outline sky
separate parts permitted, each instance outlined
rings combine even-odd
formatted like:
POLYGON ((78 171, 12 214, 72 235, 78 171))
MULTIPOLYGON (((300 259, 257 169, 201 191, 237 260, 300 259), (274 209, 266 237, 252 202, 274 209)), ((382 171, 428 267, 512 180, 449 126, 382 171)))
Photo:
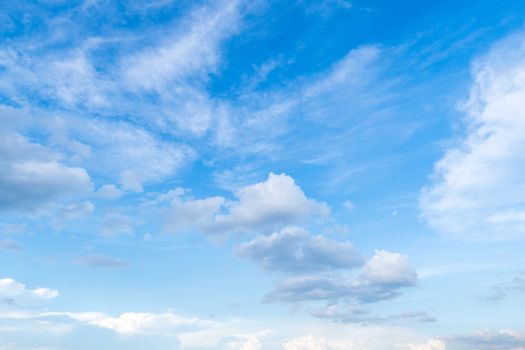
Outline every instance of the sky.
POLYGON ((0 2, 0 350, 166 350, 521 350, 525 347, 525 1, 250 0, 166 0, 21 0, 0 2))

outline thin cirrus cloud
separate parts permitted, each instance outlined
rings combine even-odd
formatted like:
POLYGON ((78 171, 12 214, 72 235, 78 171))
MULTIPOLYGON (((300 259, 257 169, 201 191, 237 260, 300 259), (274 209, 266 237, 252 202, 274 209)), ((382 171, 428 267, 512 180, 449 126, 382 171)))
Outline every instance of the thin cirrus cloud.
POLYGON ((457 146, 451 147, 435 165, 432 183, 423 190, 420 199, 423 215, 433 227, 446 234, 468 239, 494 240, 523 237, 525 233, 525 183, 522 176, 525 171, 525 156, 522 151, 525 145, 525 41, 521 32, 499 43, 486 55, 475 62, 473 66, 473 83, 469 99, 463 108, 465 112, 466 134, 460 138, 457 146))

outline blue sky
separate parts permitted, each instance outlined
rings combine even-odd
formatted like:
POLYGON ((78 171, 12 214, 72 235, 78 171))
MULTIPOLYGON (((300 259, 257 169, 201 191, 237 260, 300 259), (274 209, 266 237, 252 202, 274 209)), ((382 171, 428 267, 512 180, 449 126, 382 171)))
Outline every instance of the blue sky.
POLYGON ((86 349, 384 350, 519 350, 525 348, 524 308, 525 304, 525 37, 525 3, 518 1, 298 1, 43 0, 0 3, 0 334, 0 350, 86 349))

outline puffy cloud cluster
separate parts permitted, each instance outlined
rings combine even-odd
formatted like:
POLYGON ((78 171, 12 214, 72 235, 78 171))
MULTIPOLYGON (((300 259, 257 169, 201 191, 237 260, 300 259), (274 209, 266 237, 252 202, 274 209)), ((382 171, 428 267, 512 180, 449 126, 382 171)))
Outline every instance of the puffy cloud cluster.
POLYGON ((330 341, 323 337, 315 337, 311 335, 292 339, 287 341, 282 344, 284 350, 351 350, 355 348, 351 342, 342 340, 340 341, 330 341))

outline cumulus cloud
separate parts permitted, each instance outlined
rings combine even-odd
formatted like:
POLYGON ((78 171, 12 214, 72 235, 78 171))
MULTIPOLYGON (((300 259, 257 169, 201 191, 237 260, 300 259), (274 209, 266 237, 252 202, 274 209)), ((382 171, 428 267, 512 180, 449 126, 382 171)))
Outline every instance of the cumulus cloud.
POLYGON ((312 335, 291 339, 287 341, 282 344, 284 350, 347 350, 356 349, 350 341, 344 340, 334 341, 328 340, 323 337, 316 337, 312 335))
POLYGON ((201 199, 183 198, 184 192, 171 193, 169 197, 162 197, 169 201, 171 205, 166 214, 167 219, 166 226, 167 230, 192 230, 197 229, 209 234, 233 232, 266 232, 292 224, 300 223, 308 220, 313 217, 324 217, 330 212, 327 204, 307 198, 303 191, 295 182, 293 178, 285 174, 278 175, 270 173, 266 181, 243 187, 234 193, 236 200, 229 201, 220 196, 201 199))
POLYGON ((525 167, 525 41, 522 32, 499 43, 485 56, 477 60, 473 66, 473 84, 468 102, 464 107, 466 114, 465 120, 466 132, 457 145, 449 149, 443 157, 435 165, 431 185, 424 189, 421 196, 421 204, 423 215, 433 227, 442 232, 466 238, 483 239, 498 239, 523 236, 525 232, 525 183, 523 175, 525 167))
POLYGON ((400 254, 383 251, 377 251, 375 255, 367 262, 357 276, 335 275, 315 275, 295 276, 286 279, 265 297, 267 301, 276 301, 293 302, 313 300, 328 300, 335 301, 343 299, 353 299, 362 303, 370 303, 393 298, 399 295, 402 288, 412 286, 417 283, 417 273, 409 264, 406 256, 400 254))
POLYGON ((157 314, 151 313, 142 313, 128 312, 122 314, 117 317, 113 317, 102 314, 71 314, 71 317, 77 320, 88 323, 95 326, 112 330, 118 333, 125 334, 149 333, 153 332, 157 333, 182 331, 189 330, 206 326, 210 326, 213 322, 203 320, 196 318, 185 318, 170 312, 157 314))
POLYGON ((90 177, 85 169, 78 167, 70 167, 59 162, 56 154, 44 146, 31 142, 27 138, 16 132, 0 130, 0 166, 3 170, 0 174, 0 210, 36 210, 56 199, 87 193, 92 190, 92 183, 90 177))
POLYGON ((237 252, 240 256, 253 259, 267 269, 285 271, 311 271, 344 268, 350 268, 361 265, 362 261, 361 257, 350 242, 339 242, 319 235, 315 236, 311 235, 305 230, 299 227, 290 226, 284 228, 280 231, 267 236, 258 236, 249 242, 243 243, 237 248, 237 252))
POLYGON ((27 287, 27 286, 10 278, 0 279, 0 298, 4 299, 5 298, 10 299, 15 301, 22 300, 48 300, 56 298, 59 294, 58 290, 54 290, 49 288, 42 288, 40 287, 32 289, 27 287))
POLYGON ((446 350, 446 344, 444 340, 434 338, 427 341, 423 343, 411 344, 410 343, 406 349, 407 350, 446 350))

